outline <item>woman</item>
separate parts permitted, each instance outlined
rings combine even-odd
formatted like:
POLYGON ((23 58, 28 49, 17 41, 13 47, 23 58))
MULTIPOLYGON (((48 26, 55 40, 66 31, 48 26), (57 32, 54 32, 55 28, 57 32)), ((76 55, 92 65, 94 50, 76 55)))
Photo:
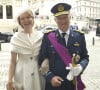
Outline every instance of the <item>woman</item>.
POLYGON ((39 78, 38 68, 38 64, 37 59, 40 48, 42 37, 43 36, 42 32, 36 31, 31 28, 34 26, 34 17, 32 11, 27 9, 22 12, 21 13, 18 17, 17 19, 19 24, 23 29, 23 31, 15 33, 11 40, 11 60, 9 70, 9 74, 7 86, 7 90, 41 90, 39 78))

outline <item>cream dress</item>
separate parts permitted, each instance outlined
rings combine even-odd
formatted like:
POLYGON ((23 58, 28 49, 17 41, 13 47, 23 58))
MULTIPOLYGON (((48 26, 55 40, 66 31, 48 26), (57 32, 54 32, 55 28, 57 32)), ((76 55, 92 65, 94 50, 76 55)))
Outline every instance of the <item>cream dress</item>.
POLYGON ((15 33, 11 40, 11 51, 18 53, 18 56, 16 68, 15 72, 14 81, 17 88, 17 90, 41 90, 40 79, 39 75, 38 62, 37 60, 39 52, 42 39, 43 35, 42 32, 38 31, 34 31, 29 37, 29 35, 22 32, 19 32, 15 33))

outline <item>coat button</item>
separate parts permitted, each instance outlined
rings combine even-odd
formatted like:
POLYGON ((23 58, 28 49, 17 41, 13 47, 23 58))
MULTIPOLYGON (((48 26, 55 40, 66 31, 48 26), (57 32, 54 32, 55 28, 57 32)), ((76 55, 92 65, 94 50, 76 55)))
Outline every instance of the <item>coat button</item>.
POLYGON ((30 57, 31 61, 33 58, 34 57, 30 57))
POLYGON ((31 76, 35 75, 33 74, 35 73, 31 73, 31 76))

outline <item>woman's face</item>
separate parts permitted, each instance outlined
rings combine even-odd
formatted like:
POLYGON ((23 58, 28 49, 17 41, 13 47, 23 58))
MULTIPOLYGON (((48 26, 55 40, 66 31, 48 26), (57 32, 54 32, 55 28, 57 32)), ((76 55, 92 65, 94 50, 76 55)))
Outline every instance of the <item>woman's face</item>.
POLYGON ((25 29, 28 29, 33 27, 34 23, 34 18, 30 15, 28 14, 30 13, 25 12, 21 14, 19 18, 20 25, 25 29))
POLYGON ((70 22, 70 16, 66 14, 67 15, 62 15, 55 17, 55 20, 58 26, 63 32, 68 30, 70 22))

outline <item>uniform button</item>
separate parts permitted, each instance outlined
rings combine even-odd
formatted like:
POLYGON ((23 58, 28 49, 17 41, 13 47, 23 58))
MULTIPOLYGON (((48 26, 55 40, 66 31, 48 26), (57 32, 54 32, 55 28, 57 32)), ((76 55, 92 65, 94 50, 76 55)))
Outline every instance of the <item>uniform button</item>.
POLYGON ((31 61, 33 58, 34 57, 30 57, 31 61))

